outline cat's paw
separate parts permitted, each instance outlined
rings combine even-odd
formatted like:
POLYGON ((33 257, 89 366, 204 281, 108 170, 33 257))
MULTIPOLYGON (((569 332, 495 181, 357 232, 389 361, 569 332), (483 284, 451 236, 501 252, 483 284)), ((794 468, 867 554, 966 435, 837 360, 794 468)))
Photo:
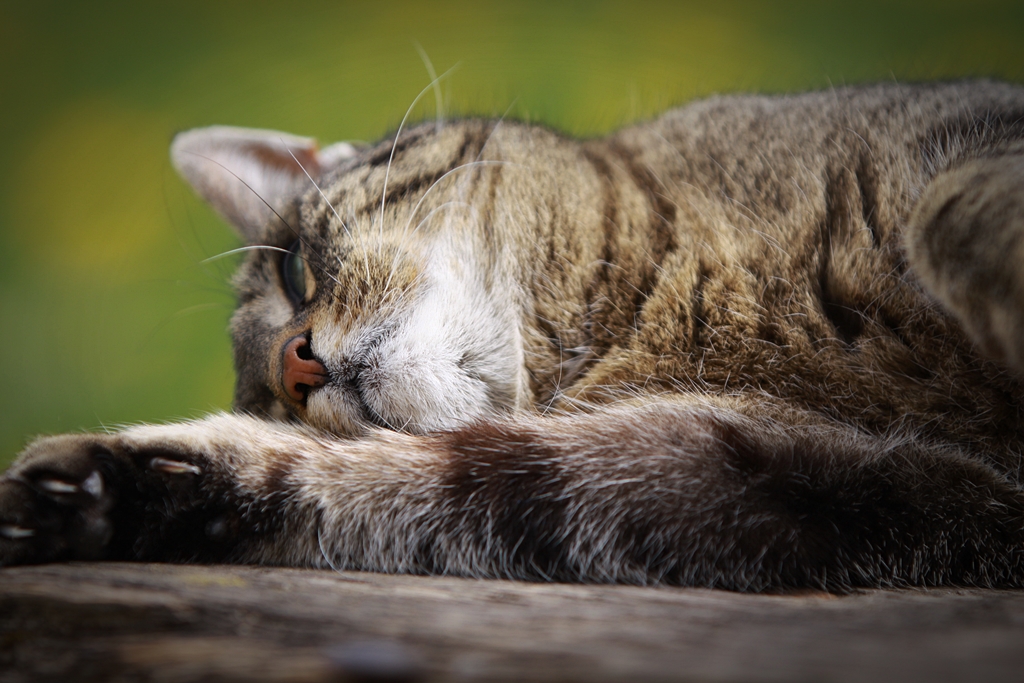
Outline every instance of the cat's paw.
POLYGON ((69 560, 122 559, 169 561, 221 560, 231 551, 239 533, 242 504, 231 493, 227 477, 209 477, 209 462, 175 439, 133 440, 123 433, 111 435, 69 435, 43 438, 30 445, 0 479, 0 566, 69 560))
POLYGON ((116 502, 116 493, 110 483, 117 469, 103 436, 75 435, 43 439, 31 445, 0 481, 0 565, 38 563, 66 559, 95 559, 102 556, 113 535, 113 528, 109 515, 116 502))
POLYGON ((164 449, 128 449, 116 435, 66 435, 41 439, 30 445, 0 480, 0 566, 77 559, 96 559, 134 556, 140 545, 140 531, 151 519, 173 516, 196 506, 200 468, 183 457, 164 449))

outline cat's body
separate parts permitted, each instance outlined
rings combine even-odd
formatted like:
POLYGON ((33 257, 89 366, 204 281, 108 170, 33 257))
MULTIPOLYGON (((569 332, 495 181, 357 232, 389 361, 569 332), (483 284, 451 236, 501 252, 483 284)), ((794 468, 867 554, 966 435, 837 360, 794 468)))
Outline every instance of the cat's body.
POLYGON ((57 437, 33 443, 0 484, 0 564, 86 557, 252 562, 577 581, 669 582, 746 589, 927 584, 1024 585, 1024 383, 1024 89, 990 83, 848 89, 784 98, 719 98, 695 104, 601 140, 578 142, 523 124, 471 120, 417 127, 364 150, 338 145, 317 153, 309 141, 262 132, 210 129, 179 135, 172 153, 179 170, 256 246, 237 276, 240 305, 233 322, 238 382, 235 413, 177 425, 134 427, 117 434, 57 437))

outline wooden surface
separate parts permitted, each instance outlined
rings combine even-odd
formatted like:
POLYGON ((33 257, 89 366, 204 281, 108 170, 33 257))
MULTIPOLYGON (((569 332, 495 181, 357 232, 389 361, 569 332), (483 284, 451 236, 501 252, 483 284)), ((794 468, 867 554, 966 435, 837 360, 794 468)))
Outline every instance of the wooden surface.
POLYGON ((85 563, 0 569, 0 681, 343 681, 347 680, 726 681, 1024 681, 1024 592, 980 591, 873 591, 842 597, 819 594, 760 596, 690 589, 558 585, 262 568, 85 563))

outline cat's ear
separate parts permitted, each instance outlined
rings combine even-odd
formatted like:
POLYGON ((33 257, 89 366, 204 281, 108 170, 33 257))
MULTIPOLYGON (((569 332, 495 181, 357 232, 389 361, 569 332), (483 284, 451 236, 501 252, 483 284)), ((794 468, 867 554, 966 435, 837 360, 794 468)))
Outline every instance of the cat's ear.
POLYGON ((294 200, 310 189, 314 180, 355 154, 355 149, 347 143, 339 143, 319 151, 315 140, 273 131, 218 126, 182 132, 176 136, 171 147, 171 159, 175 168, 207 202, 235 227, 248 244, 260 241, 269 225, 280 220, 274 211, 284 216, 294 204, 294 200))

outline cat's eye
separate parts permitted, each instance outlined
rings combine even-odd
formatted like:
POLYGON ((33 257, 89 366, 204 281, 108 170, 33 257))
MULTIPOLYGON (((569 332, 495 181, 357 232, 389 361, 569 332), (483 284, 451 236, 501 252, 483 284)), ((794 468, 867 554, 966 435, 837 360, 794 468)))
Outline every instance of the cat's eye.
POLYGON ((284 256, 282 263, 282 272, 286 293, 296 303, 301 303, 307 300, 310 288, 307 279, 307 269, 305 260, 300 252, 300 242, 296 240, 284 256))

